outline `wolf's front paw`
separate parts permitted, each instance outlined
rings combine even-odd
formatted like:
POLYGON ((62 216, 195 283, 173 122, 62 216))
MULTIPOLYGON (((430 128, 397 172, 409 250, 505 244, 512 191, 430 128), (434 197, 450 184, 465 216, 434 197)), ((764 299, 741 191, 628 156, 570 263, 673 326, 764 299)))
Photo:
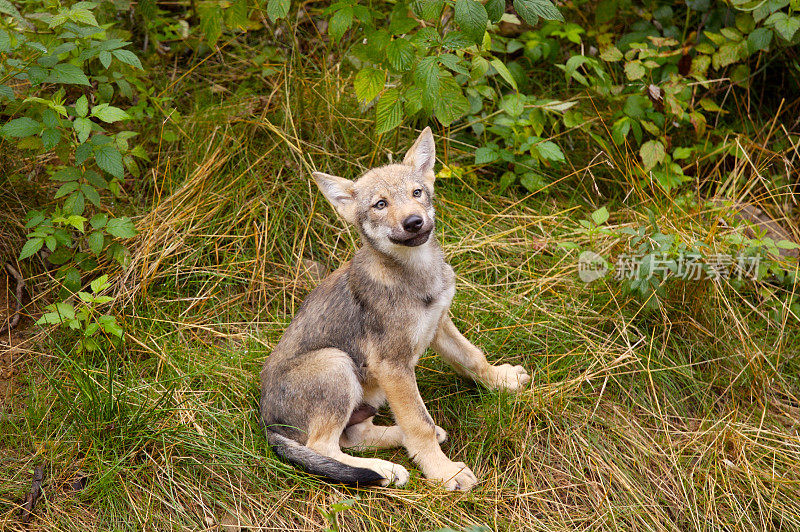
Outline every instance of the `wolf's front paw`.
POLYGON ((488 370, 483 380, 484 384, 492 388, 515 390, 521 389, 530 382, 531 378, 525 369, 521 365, 513 366, 509 364, 504 364, 497 366, 489 366, 488 370))
POLYGON ((431 480, 441 481, 447 491, 467 491, 474 487, 478 482, 477 478, 471 470, 462 462, 449 462, 449 461, 436 468, 436 471, 425 475, 431 480))

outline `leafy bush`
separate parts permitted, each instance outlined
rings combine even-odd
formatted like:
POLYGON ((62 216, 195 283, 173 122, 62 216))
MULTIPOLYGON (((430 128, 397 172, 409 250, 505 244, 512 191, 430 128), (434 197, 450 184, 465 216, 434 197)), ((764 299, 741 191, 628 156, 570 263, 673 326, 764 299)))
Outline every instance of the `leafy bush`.
MULTIPOLYGON (((124 265, 128 253, 121 241, 135 234, 134 224, 127 216, 115 217, 109 210, 109 201, 124 195, 122 184, 126 170, 135 176, 140 174, 136 159, 147 158, 142 147, 130 145, 136 132, 121 130, 116 126, 130 118, 126 110, 111 103, 134 96, 130 80, 135 80, 142 68, 140 61, 127 47, 130 43, 117 37, 111 26, 99 24, 95 17, 96 3, 80 2, 68 7, 48 2, 30 14, 22 14, 6 0, 0 0, 0 12, 10 16, 0 19, 0 115, 8 119, 0 129, 4 144, 12 143, 26 155, 43 157, 49 180, 62 184, 52 193, 56 201, 51 211, 30 211, 27 218, 28 239, 19 256, 20 260, 32 257, 44 248, 49 263, 57 267, 56 276, 61 286, 60 301, 52 309, 62 322, 73 328, 82 324, 86 326, 87 340, 96 334, 88 320, 76 320, 76 312, 69 300, 76 293, 80 296, 85 274, 94 270, 102 260, 109 259, 124 265)), ((112 316, 98 318, 105 331, 119 338, 119 328, 112 316)), ((83 304, 104 304, 108 299, 90 296, 92 300, 83 304)), ((98 344, 94 340, 80 342, 83 347, 94 349, 98 344)), ((43 318, 46 323, 54 323, 52 311, 43 318)))

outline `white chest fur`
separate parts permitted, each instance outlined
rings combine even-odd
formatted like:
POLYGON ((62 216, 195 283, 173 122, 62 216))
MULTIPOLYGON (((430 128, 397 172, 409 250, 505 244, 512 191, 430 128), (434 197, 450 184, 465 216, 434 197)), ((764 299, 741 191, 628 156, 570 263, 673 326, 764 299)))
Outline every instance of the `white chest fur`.
POLYGON ((412 330, 412 345, 414 345, 414 353, 415 357, 421 356, 429 346, 433 339, 441 319, 444 313, 448 312, 453 297, 455 292, 455 283, 449 283, 446 287, 442 289, 431 303, 420 310, 415 325, 412 330))

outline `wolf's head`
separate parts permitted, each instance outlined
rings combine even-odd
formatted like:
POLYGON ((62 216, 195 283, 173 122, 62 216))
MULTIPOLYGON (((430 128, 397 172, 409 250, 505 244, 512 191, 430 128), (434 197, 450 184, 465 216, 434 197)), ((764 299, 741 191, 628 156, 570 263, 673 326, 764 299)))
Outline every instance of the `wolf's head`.
POLYGON ((424 245, 429 241, 435 225, 435 214, 432 201, 433 197, 435 150, 434 140, 430 128, 426 128, 417 139, 404 158, 402 164, 393 164, 373 169, 354 181, 318 172, 313 175, 322 192, 345 220, 357 226, 365 239, 379 251, 393 256, 406 255, 410 248, 424 245))

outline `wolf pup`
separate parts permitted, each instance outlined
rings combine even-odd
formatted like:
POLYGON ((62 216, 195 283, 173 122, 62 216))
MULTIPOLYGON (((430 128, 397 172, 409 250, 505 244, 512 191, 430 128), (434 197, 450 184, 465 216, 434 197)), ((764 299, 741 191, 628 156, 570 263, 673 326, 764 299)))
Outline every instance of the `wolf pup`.
POLYGON ((355 181, 320 173, 312 174, 323 193, 345 220, 357 227, 364 243, 351 260, 325 279, 310 293, 265 364, 261 373, 260 413, 272 448, 278 455, 312 473, 345 483, 406 484, 410 473, 400 465, 385 460, 347 455, 340 448, 386 448, 403 446, 427 478, 442 482, 448 490, 470 490, 478 479, 464 463, 450 461, 440 447, 447 434, 433 422, 420 395, 415 378, 415 364, 430 345, 456 372, 494 388, 520 389, 531 379, 522 366, 490 365, 481 350, 469 342, 456 328, 448 313, 455 289, 454 276, 436 239, 433 200, 435 145, 430 128, 424 129, 401 163, 372 169, 355 181), (393 426, 374 426, 373 415, 387 400, 397 424, 393 426))

